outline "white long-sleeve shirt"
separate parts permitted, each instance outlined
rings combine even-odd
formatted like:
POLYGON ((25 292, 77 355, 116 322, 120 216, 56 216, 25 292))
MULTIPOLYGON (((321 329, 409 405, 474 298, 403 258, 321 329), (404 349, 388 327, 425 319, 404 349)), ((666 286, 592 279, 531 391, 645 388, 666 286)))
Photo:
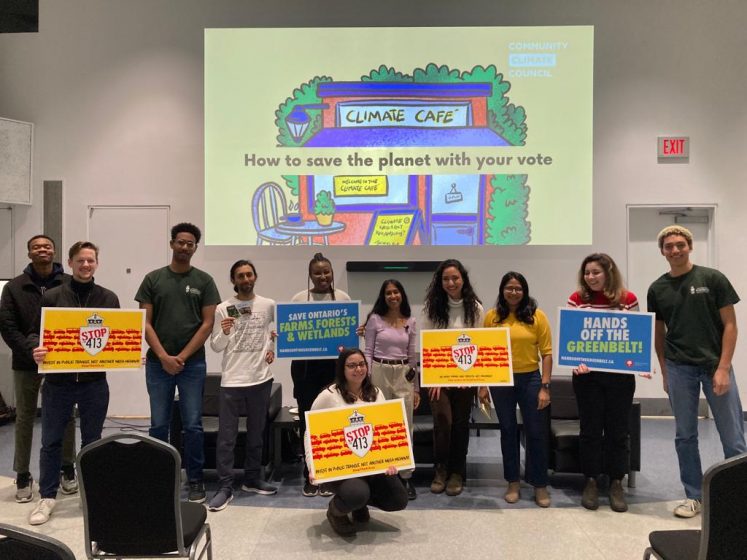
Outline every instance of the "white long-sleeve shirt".
POLYGON ((275 300, 256 295, 252 300, 240 300, 234 297, 219 304, 217 308, 213 331, 210 342, 212 350, 223 353, 221 387, 244 387, 260 384, 272 378, 270 367, 265 358, 268 351, 273 350, 273 342, 271 338, 272 326, 275 320, 275 300), (220 321, 232 315, 228 312, 231 307, 234 315, 239 312, 228 335, 224 333, 220 321), (251 309, 250 313, 245 311, 251 309))

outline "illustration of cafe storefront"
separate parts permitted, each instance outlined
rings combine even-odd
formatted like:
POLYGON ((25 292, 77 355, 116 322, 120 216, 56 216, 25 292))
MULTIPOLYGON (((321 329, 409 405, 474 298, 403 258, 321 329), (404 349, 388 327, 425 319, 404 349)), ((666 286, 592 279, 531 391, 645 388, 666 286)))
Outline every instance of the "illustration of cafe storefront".
MULTIPOLYGON (((298 209, 304 224, 333 209, 334 215, 327 242, 342 245, 488 245, 529 243, 531 224, 526 220, 529 191, 526 175, 471 174, 466 175, 306 175, 297 177, 298 209)), ((388 157, 401 155, 396 148, 456 147, 451 157, 467 156, 457 148, 515 146, 499 133, 491 116, 490 102, 494 84, 489 82, 422 83, 410 82, 362 81, 358 82, 318 82, 317 90, 318 103, 295 105, 286 118, 287 128, 296 146, 320 148, 393 148, 388 157)))

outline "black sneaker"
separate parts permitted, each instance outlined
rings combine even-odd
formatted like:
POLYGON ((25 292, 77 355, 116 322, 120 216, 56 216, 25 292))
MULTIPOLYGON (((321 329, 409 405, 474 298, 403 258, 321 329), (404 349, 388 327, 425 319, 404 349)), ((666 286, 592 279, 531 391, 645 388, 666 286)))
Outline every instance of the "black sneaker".
POLYGON ((313 497, 317 495, 319 491, 319 487, 315 485, 308 481, 307 480, 304 484, 302 492, 304 496, 309 497, 313 497))
POLYGON ((334 492, 329 484, 322 484, 319 486, 319 490, 318 492, 320 496, 325 497, 330 497, 334 496, 334 492))
POLYGON ((213 512, 223 510, 233 499, 233 493, 231 487, 224 487, 219 489, 210 501, 208 505, 208 510, 213 512))
POLYGON ((190 481, 189 484, 188 501, 195 503, 203 503, 206 499, 206 493, 204 483, 201 481, 190 481))
POLYGON ((247 480, 242 484, 241 489, 246 492, 251 492, 263 495, 272 495, 277 493, 277 488, 271 485, 265 481, 261 479, 253 479, 251 480, 247 480))

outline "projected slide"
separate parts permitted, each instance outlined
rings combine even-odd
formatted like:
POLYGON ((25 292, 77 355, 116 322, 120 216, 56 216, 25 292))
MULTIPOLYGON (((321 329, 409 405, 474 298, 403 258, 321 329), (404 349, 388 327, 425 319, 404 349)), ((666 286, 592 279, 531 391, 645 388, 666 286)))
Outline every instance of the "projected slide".
POLYGON ((206 243, 212 245, 446 245, 591 244, 593 27, 526 27, 506 28, 205 29, 205 171, 206 243))

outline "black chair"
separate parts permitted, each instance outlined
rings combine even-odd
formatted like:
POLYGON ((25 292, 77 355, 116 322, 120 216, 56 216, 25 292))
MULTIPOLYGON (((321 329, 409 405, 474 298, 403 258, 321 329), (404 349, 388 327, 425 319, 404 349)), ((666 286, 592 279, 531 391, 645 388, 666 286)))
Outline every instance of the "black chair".
POLYGON ((429 396, 428 388, 420 388, 420 404, 418 408, 414 410, 412 434, 413 458, 416 464, 432 467, 435 460, 433 441, 433 432, 434 428, 429 396))
POLYGON ((84 516, 85 546, 87 558, 160 557, 175 557, 202 558, 206 551, 208 560, 212 559, 212 545, 210 528, 206 521, 207 511, 204 505, 180 501, 181 479, 181 462, 178 452, 170 445, 149 436, 137 434, 115 434, 88 445, 79 452, 77 462, 84 516))
POLYGON ((24 529, 5 524, 0 524, 0 559, 25 560, 76 560, 73 552, 63 543, 51 537, 24 529))
POLYGON ((747 557, 747 509, 744 505, 747 498, 747 453, 719 462, 710 468, 704 474, 703 491, 702 530, 682 530, 654 531, 649 534, 650 547, 644 552, 644 560, 654 557, 661 560, 733 560, 747 557))
MULTIPOLYGON (((413 419, 413 430, 412 439, 414 462, 418 465, 430 467, 434 466, 435 457, 433 440, 434 424, 428 388, 420 388, 420 406, 414 410, 413 419)), ((475 405, 472 409, 469 422, 470 430, 474 430, 478 438, 482 430, 498 430, 500 426, 493 408, 489 419, 475 405)), ((519 436, 521 438, 522 422, 517 409, 517 419, 519 423, 519 436)), ((521 443, 517 440, 517 446, 521 443)))
MULTIPOLYGON (((554 376, 552 382, 550 411, 548 417, 550 423, 548 443, 548 466, 552 471, 560 473, 581 473, 579 450, 580 424, 577 404, 571 376, 554 376)), ((635 487, 635 474, 641 470, 641 411, 639 402, 634 401, 629 418, 629 464, 628 487, 635 487)))

